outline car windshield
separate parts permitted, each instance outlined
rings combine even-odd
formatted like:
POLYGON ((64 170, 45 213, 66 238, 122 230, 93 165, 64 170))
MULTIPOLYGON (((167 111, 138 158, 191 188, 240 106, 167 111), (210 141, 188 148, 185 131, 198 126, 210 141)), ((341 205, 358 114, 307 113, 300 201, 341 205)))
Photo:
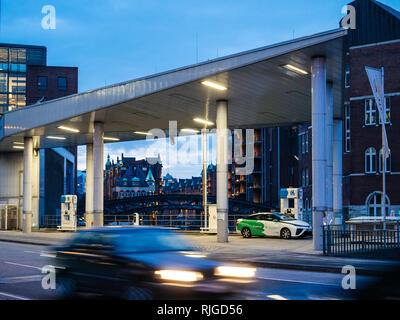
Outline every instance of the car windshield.
POLYGON ((164 230, 137 230, 133 231, 126 231, 112 234, 115 246, 115 251, 124 253, 137 252, 166 251, 189 251, 194 250, 194 247, 180 235, 175 232, 164 230))
POLYGON ((293 217, 287 214, 281 214, 275 213, 272 215, 276 216, 279 220, 285 221, 292 220, 296 220, 293 217))

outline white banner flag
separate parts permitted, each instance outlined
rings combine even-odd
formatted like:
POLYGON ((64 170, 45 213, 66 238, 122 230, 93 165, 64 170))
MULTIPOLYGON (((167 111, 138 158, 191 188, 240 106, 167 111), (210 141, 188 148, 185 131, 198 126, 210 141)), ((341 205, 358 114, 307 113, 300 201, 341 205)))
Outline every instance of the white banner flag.
MULTIPOLYGON (((379 114, 379 116, 383 124, 385 123, 386 119, 385 101, 384 94, 383 83, 382 70, 368 67, 365 67, 366 72, 375 98, 376 104, 379 114)), ((382 130, 383 138, 383 145, 382 147, 385 158, 389 158, 390 150, 388 144, 385 125, 382 130)))

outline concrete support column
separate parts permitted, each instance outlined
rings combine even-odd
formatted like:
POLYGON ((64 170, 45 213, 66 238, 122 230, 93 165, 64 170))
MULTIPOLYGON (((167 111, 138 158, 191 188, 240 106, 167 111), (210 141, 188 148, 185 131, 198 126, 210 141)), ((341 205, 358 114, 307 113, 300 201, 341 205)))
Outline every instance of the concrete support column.
POLYGON ((94 196, 93 189, 93 184, 94 180, 93 173, 93 144, 87 144, 86 149, 86 181, 85 185, 86 189, 85 204, 85 215, 86 227, 92 227, 94 223, 93 218, 93 194, 94 196))
POLYGON ((342 224, 343 215, 343 186, 342 181, 343 159, 342 132, 343 120, 334 120, 333 125, 333 212, 336 225, 337 224, 342 224))
POLYGON ((32 170, 33 162, 33 141, 32 137, 24 137, 24 153, 23 184, 23 212, 22 229, 24 233, 30 233, 32 226, 32 186, 33 168, 32 170))
POLYGON ((313 222, 313 242, 315 250, 322 250, 323 241, 322 236, 323 217, 326 211, 325 191, 326 185, 326 151, 325 147, 326 137, 325 131, 326 103, 326 63, 324 57, 315 57, 312 61, 312 178, 313 222))
POLYGON ((332 83, 328 82, 326 86, 326 116, 325 120, 326 136, 326 143, 325 141, 326 151, 326 208, 327 206, 326 215, 326 220, 328 224, 334 224, 333 213, 333 87, 332 83))
POLYGON ((224 100, 217 100, 216 112, 217 146, 217 186, 216 195, 217 217, 217 242, 228 242, 228 149, 228 132, 227 128, 228 118, 228 102, 224 100))
POLYGON ((104 199, 103 166, 104 158, 103 160, 104 147, 103 140, 104 128, 104 124, 101 122, 94 122, 93 145, 93 227, 99 227, 103 226, 103 211, 104 199))

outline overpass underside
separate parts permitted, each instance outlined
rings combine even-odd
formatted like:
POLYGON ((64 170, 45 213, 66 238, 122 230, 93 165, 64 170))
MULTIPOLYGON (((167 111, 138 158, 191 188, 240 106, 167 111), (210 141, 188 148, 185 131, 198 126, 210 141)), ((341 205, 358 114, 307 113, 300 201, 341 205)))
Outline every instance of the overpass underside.
MULTIPOLYGON (((322 243, 321 233, 322 217, 333 210, 341 213, 341 174, 342 148, 341 129, 343 97, 344 43, 347 31, 339 29, 285 42, 118 84, 54 100, 5 113, 0 122, 0 153, 16 152, 16 143, 23 147, 23 231, 30 232, 32 224, 32 191, 38 183, 32 165, 36 150, 46 148, 87 145, 86 216, 90 226, 103 226, 103 194, 104 142, 109 138, 125 141, 144 139, 136 132, 147 132, 155 127, 166 131, 170 121, 177 121, 178 129, 187 128, 202 129, 204 125, 193 121, 194 117, 212 121, 208 128, 216 127, 217 139, 217 196, 218 242, 228 241, 227 227, 228 201, 227 170, 228 166, 228 139, 227 128, 254 128, 309 123, 313 126, 312 145, 313 223, 315 248, 320 250, 322 243)), ((1 187, 1 194, 7 186, 3 183, 1 187)), ((4 169, 0 168, 0 173, 4 175, 4 169)))

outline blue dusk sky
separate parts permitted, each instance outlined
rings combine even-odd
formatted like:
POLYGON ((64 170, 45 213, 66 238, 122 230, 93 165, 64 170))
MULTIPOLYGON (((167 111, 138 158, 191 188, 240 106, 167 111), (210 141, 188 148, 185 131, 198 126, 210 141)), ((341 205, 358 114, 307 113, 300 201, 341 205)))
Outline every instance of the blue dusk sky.
MULTIPOLYGON (((199 1, 181 0, 150 0, 144 1, 124 0, 1 0, 1 17, 0 42, 39 45, 45 45, 48 50, 48 65, 67 66, 75 66, 79 68, 79 92, 85 91, 195 63, 303 36, 337 28, 342 17, 341 9, 350 0, 307 0, 303 1, 293 0, 272 1, 268 0, 231 0, 227 1, 203 0, 199 1), (56 30, 44 30, 41 23, 44 16, 41 9, 46 5, 52 5, 56 10, 56 30)), ((157 154, 150 141, 106 144, 105 157, 109 153, 114 159, 123 152, 125 156, 134 156, 141 158, 157 154)), ((164 171, 178 177, 199 176, 201 169, 201 162, 196 164, 180 164, 168 166, 164 171)), ((85 169, 85 147, 79 147, 79 169, 85 169)), ((400 0, 384 0, 383 3, 400 11, 400 0)), ((182 150, 182 158, 186 158, 185 151, 192 156, 193 151, 182 150)), ((165 161, 165 155, 161 153, 161 159, 165 161)))

